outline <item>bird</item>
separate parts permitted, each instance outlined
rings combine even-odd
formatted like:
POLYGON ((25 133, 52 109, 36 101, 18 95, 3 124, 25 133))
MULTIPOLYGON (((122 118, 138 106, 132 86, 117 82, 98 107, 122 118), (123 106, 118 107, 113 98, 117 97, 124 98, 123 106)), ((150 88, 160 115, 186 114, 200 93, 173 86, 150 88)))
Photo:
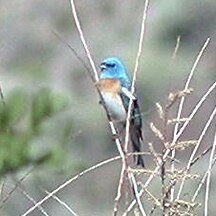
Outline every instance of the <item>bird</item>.
MULTIPOLYGON (((99 81, 97 82, 97 86, 100 91, 107 110, 111 118, 114 122, 118 122, 125 130, 126 125, 126 121, 129 104, 130 98, 132 98, 132 103, 130 123, 130 128, 129 132, 132 145, 133 152, 141 152, 141 143, 143 142, 142 127, 142 120, 140 111, 138 98, 133 94, 131 92, 131 86, 132 84, 126 68, 123 62, 120 58, 116 57, 107 57, 101 62, 100 67, 100 72, 99 81)), ((136 165, 140 165, 144 168, 144 161, 141 155, 135 155, 134 158, 136 165)))

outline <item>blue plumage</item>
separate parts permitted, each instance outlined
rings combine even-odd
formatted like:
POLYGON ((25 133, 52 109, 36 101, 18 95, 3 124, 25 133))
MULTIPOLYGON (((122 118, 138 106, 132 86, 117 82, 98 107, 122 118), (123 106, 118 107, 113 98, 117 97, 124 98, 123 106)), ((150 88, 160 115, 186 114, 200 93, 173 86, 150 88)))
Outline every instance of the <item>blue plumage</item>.
MULTIPOLYGON (((126 115, 128 109, 130 97, 131 81, 124 65, 120 59, 116 57, 109 57, 102 61, 101 66, 100 64, 101 69, 99 85, 99 89, 100 89, 105 102, 108 109, 114 121, 115 120, 120 120, 125 127, 126 115), (123 89, 124 88, 129 92, 127 95, 123 89)), ((134 152, 141 152, 141 143, 143 139, 142 134, 142 121, 137 98, 133 100, 133 104, 131 112, 130 131, 130 137, 132 144, 134 152)), ((140 154, 139 156, 134 157, 136 164, 144 167, 144 162, 140 154)))

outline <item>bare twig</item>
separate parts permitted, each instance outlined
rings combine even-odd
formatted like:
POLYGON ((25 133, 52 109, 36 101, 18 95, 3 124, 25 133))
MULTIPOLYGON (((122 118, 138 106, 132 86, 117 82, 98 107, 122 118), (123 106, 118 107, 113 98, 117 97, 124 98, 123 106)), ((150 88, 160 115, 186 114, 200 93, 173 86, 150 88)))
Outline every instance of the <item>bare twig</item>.
POLYGON ((0 203, 1 203, 3 199, 4 191, 6 180, 6 176, 4 177, 2 177, 1 182, 0 196, 0 203))
MULTIPOLYGON (((137 76, 138 66, 139 68, 139 63, 142 51, 144 38, 145 28, 146 20, 147 16, 147 12, 149 3, 149 0, 146 0, 145 3, 143 13, 141 28, 139 40, 139 42, 137 54, 135 62, 135 65, 133 74, 133 78, 131 87, 131 91, 132 95, 134 94, 135 90, 135 84, 137 76)), ((131 114, 131 110, 133 101, 132 98, 130 98, 127 115, 126 126, 125 144, 125 152, 127 153, 129 138, 130 119, 131 114)))
POLYGON ((5 198, 1 201, 0 208, 0 210, 9 199, 13 193, 14 193, 21 183, 22 182, 31 174, 34 168, 31 168, 23 177, 18 180, 13 189, 9 192, 5 198))
POLYGON ((214 138, 213 145, 210 156, 208 169, 209 171, 207 175, 206 186, 205 200, 204 211, 204 216, 208 216, 208 209, 209 201, 208 203, 209 197, 210 186, 211 176, 211 172, 213 160, 215 154, 216 146, 216 130, 215 133, 214 138))
MULTIPOLYGON (((82 44, 85 50, 87 56, 89 60, 91 66, 94 73, 96 83, 99 79, 98 74, 93 60, 92 58, 86 42, 77 14, 75 6, 74 0, 71 0, 70 2, 73 16, 77 27, 82 44)), ((114 125, 112 121, 108 110, 101 94, 98 88, 95 86, 96 87, 101 100, 106 112, 109 122, 110 127, 113 135, 115 135, 117 134, 117 130, 116 130, 114 125)), ((127 168, 125 154, 121 146, 120 140, 116 137, 115 140, 117 147, 122 159, 122 163, 124 167, 124 170, 126 166, 127 168)), ((121 177, 120 175, 120 181, 118 182, 121 182, 122 175, 121 177)), ((121 190, 118 190, 118 192, 120 191, 121 193, 121 190)), ((119 194, 116 195, 119 197, 119 194)))
POLYGON ((203 177, 200 182, 200 183, 197 188, 191 200, 191 202, 194 202, 196 199, 201 189, 204 184, 209 173, 211 172, 213 165, 215 165, 216 159, 216 157, 215 157, 212 164, 211 169, 211 170, 208 169, 203 176, 203 177))
POLYGON ((150 127, 155 136, 159 138, 161 140, 159 141, 164 141, 165 139, 165 138, 161 131, 157 128, 153 122, 151 122, 150 125, 150 127))
POLYGON ((162 162, 161 159, 161 155, 157 154, 152 144, 152 143, 147 144, 149 145, 149 149, 150 151, 153 156, 153 160, 154 160, 157 166, 160 166, 162 162))
POLYGON ((73 47, 59 35, 56 31, 52 30, 50 31, 65 45, 66 45, 73 54, 80 62, 89 74, 92 81, 95 82, 95 77, 92 75, 91 70, 88 66, 84 61, 73 47))
MULTIPOLYGON (((184 88, 184 90, 187 90, 189 87, 190 82, 193 76, 195 70, 204 52, 210 41, 210 37, 209 39, 208 37, 204 44, 199 53, 198 54, 198 55, 194 63, 190 72, 184 88)), ((185 97, 184 95, 181 99, 179 106, 177 115, 177 119, 180 119, 182 111, 185 98, 185 97)), ((177 122, 174 128, 174 132, 173 136, 176 136, 177 134, 177 132, 179 127, 179 123, 177 122)))
POLYGON ((117 190, 117 196, 116 194, 113 210, 113 214, 111 215, 115 216, 117 215, 118 209, 119 201, 121 197, 121 191, 123 186, 125 174, 126 172, 125 163, 122 164, 122 165, 120 177, 117 190))
POLYGON ((135 177, 133 173, 129 171, 128 175, 131 180, 133 185, 133 189, 135 196, 136 200, 138 204, 139 209, 142 215, 146 216, 146 214, 142 203, 140 199, 140 196, 138 194, 138 190, 137 183, 135 177))
MULTIPOLYGON (((195 70, 204 52, 210 41, 210 37, 209 39, 208 37, 203 46, 198 54, 198 55, 194 63, 190 72, 184 88, 184 90, 187 90, 189 87, 190 82, 193 76, 195 70)), ((177 116, 177 120, 181 118, 182 108, 183 110, 183 105, 185 100, 185 96, 183 96, 180 101, 177 116)), ((179 122, 177 121, 174 127, 173 138, 174 140, 177 135, 179 127, 179 122)), ((170 200, 173 201, 174 197, 174 189, 175 188, 171 189, 171 195, 170 200)), ((172 158, 176 158, 175 157, 176 150, 174 148, 171 152, 172 158)), ((171 169, 175 170, 174 169, 175 165, 174 160, 171 165, 171 169)))
POLYGON ((95 77, 95 80, 98 81, 99 79, 95 64, 93 60, 88 47, 82 30, 78 17, 75 6, 74 0, 71 0, 70 3, 72 11, 72 12, 75 22, 77 29, 78 30, 81 41, 84 48, 89 61, 95 77))
POLYGON ((176 135, 176 139, 174 139, 174 141, 178 141, 177 140, 181 135, 189 123, 195 115, 202 105, 209 95, 216 87, 216 82, 214 82, 208 89, 206 92, 199 101, 196 105, 191 113, 188 118, 189 120, 184 123, 182 127, 181 127, 176 135))
POLYGON ((4 95, 0 84, 0 97, 2 101, 3 105, 6 105, 4 98, 4 95))
MULTIPOLYGON (((74 216, 79 216, 68 206, 69 205, 60 199, 55 195, 51 196, 59 203, 68 210, 68 212, 72 214, 74 216)), ((50 193, 48 191, 44 191, 48 194, 50 193)))
MULTIPOLYGON (((141 29, 139 43, 137 55, 135 63, 135 67, 134 70, 132 83, 131 88, 131 94, 133 95, 135 91, 135 82, 136 80, 139 63, 140 58, 142 50, 144 36, 145 28, 146 17, 147 17, 148 0, 145 1, 145 2, 143 14, 141 29)), ((125 136, 124 151, 127 155, 128 150, 129 136, 130 121, 132 105, 133 101, 131 97, 129 103, 128 107, 126 123, 125 136)), ((115 214, 116 216, 118 203, 121 196, 121 188, 123 184, 122 183, 125 171, 125 170, 127 167, 126 163, 126 159, 125 157, 125 161, 123 161, 121 174, 118 188, 118 192, 115 200, 114 209, 114 216, 115 214)), ((144 210, 141 206, 140 207, 141 203, 140 199, 137 199, 140 208, 140 210, 143 215, 147 215, 146 214, 144 210)), ((133 188, 135 188, 137 186, 133 184, 133 188)), ((131 177, 129 176, 128 176, 129 178, 131 177)), ((134 183, 133 180, 132 183, 134 183)))
MULTIPOLYGON (((204 129, 203 129, 201 134, 200 135, 196 145, 194 148, 192 153, 189 159, 186 169, 187 173, 190 170, 191 164, 198 149, 202 140, 208 129, 214 118, 216 114, 216 107, 211 114, 206 124, 205 125, 204 129)), ((177 196, 177 199, 179 199, 182 191, 183 189, 184 184, 185 180, 185 176, 182 180, 177 196)))
POLYGON ((165 114, 163 110, 163 108, 160 103, 157 102, 156 105, 158 114, 161 120, 162 119, 164 122, 165 118, 165 114))
MULTIPOLYGON (((34 204, 36 204, 36 203, 35 199, 28 194, 22 187, 18 186, 18 188, 27 198, 28 199, 34 204)), ((49 216, 47 212, 41 207, 43 206, 38 206, 39 211, 42 211, 40 212, 46 216, 49 216)))
POLYGON ((192 167, 198 160, 206 155, 212 148, 212 146, 210 146, 206 149, 199 155, 195 158, 194 157, 193 162, 192 160, 190 166, 192 167))
POLYGON ((181 36, 179 35, 177 38, 176 45, 173 53, 171 58, 172 62, 176 59, 176 56, 178 52, 180 45, 181 36))
MULTIPOLYGON (((173 139, 172 142, 175 143, 177 141, 184 131, 188 124, 193 118, 202 105, 208 97, 210 93, 214 90, 216 86, 216 82, 210 86, 206 92, 201 98, 192 111, 188 118, 189 118, 189 121, 184 122, 183 126, 180 129, 176 135, 173 139)), ((130 212, 133 207, 136 203, 136 202, 134 199, 130 204, 127 209, 124 213, 123 216, 126 216, 128 212, 130 212)), ((154 174, 152 174, 147 180, 145 184, 144 183, 144 187, 147 187, 150 183, 152 180, 154 176, 154 174)), ((171 150, 169 149, 167 149, 163 156, 163 160, 165 160, 168 156, 171 150)), ((157 166, 153 172, 153 173, 157 173, 160 168, 160 166, 157 166)), ((144 190, 140 190, 139 195, 140 196, 143 194, 144 190)))
MULTIPOLYGON (((133 78, 131 87, 131 91, 132 95, 134 94, 135 90, 135 85, 139 63, 142 51, 144 37, 146 20, 148 7, 149 1, 147 0, 145 2, 143 13, 141 28, 139 40, 139 42, 137 54, 135 62, 135 65, 133 74, 133 78)), ((131 112, 133 101, 131 97, 129 103, 128 107, 126 123, 126 127, 125 132, 126 130, 125 137, 125 144, 124 149, 126 153, 128 152, 129 134, 130 126, 130 122, 131 112)), ((138 201, 139 209, 143 216, 146 216, 146 214, 140 200, 139 196, 137 197, 138 192, 137 190, 137 186, 134 182, 133 180, 136 178, 132 178, 133 188, 135 192, 137 203, 138 201)), ((130 178, 130 173, 127 174, 129 175, 128 177, 130 178)), ((133 175, 132 177, 134 177, 133 175)))
POLYGON ((27 215, 36 209, 37 207, 41 205, 51 197, 67 186, 74 181, 78 179, 82 176, 98 168, 116 160, 120 159, 120 156, 118 156, 107 160, 105 160, 81 172, 75 176, 69 179, 54 190, 51 192, 49 194, 39 201, 33 206, 26 211, 22 216, 26 216, 27 215))

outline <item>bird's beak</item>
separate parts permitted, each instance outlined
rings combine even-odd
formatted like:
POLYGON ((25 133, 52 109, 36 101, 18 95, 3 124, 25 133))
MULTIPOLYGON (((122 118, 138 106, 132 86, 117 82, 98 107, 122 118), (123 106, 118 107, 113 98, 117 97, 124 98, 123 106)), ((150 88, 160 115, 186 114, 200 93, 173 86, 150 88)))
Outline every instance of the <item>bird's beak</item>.
POLYGON ((106 69, 106 66, 103 62, 102 64, 101 62, 100 67, 101 70, 106 69))

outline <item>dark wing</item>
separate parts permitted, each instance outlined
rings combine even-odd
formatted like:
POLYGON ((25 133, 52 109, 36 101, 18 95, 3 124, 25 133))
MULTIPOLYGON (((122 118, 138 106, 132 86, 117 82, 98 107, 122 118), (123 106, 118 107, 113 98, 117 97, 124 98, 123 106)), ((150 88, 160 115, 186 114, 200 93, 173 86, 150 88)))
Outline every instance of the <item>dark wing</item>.
MULTIPOLYGON (((132 144, 133 150, 133 152, 141 152, 141 143, 143 139, 142 132, 142 120, 138 102, 138 99, 134 100, 133 101, 131 112, 130 131, 130 136, 132 144)), ((128 110, 129 102, 130 99, 126 96, 124 94, 120 94, 121 97, 126 111, 128 110)), ((139 155, 134 157, 135 160, 137 165, 140 165, 144 167, 144 162, 141 155, 139 155)))

